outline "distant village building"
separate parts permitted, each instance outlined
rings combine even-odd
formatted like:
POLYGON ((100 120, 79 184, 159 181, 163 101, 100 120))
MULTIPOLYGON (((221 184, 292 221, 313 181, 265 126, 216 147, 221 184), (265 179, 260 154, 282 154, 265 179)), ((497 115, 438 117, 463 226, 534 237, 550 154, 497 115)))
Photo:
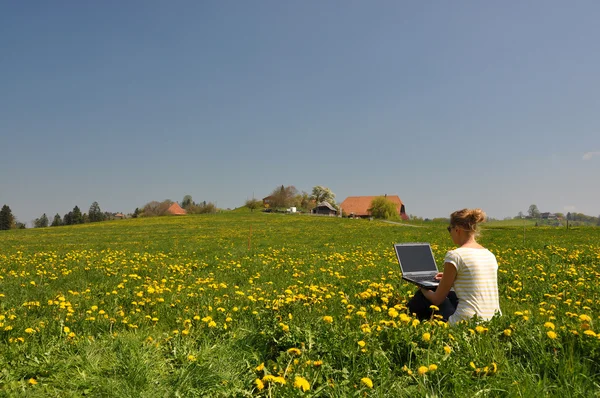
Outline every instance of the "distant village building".
MULTIPOLYGON (((372 216, 368 210, 371 206, 372 200, 380 196, 349 196, 340 204, 340 209, 347 217, 357 217, 364 218, 372 216)), ((405 207, 398 195, 382 195, 388 200, 395 204, 399 215, 402 220, 408 220, 409 218, 405 211, 405 207)))
POLYGON ((312 211, 313 214, 326 215, 333 216, 337 215, 338 211, 328 202, 323 201, 325 202, 320 202, 312 211))
POLYGON ((270 207, 274 198, 272 195, 271 195, 262 199, 263 205, 265 207, 270 207))
POLYGON ((124 219, 125 217, 126 216, 122 213, 116 213, 115 215, 114 213, 114 218, 117 219, 124 219))
POLYGON ((541 219, 556 219, 558 218, 556 214, 548 212, 545 212, 540 214, 541 219))
POLYGON ((166 210, 166 214, 175 215, 183 215, 187 214, 186 210, 182 208, 181 207, 178 203, 174 203, 166 210))

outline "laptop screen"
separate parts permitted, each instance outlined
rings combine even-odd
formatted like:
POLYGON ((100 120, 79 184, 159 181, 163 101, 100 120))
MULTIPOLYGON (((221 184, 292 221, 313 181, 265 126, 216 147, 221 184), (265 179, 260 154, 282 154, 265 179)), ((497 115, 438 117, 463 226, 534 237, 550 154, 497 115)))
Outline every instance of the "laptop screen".
POLYGON ((429 244, 400 244, 395 246, 395 248, 401 267, 403 273, 433 271, 438 271, 429 244))

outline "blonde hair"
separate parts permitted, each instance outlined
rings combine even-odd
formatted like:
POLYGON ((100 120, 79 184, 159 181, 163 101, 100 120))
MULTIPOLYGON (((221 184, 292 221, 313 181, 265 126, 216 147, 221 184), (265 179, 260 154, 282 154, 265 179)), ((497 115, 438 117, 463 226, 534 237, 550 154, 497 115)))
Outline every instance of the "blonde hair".
POLYGON ((486 221, 486 213, 482 210, 478 208, 474 209, 468 209, 464 208, 466 209, 459 210, 452 213, 450 219, 450 224, 453 226, 458 227, 470 233, 478 234, 478 224, 482 223, 486 221))

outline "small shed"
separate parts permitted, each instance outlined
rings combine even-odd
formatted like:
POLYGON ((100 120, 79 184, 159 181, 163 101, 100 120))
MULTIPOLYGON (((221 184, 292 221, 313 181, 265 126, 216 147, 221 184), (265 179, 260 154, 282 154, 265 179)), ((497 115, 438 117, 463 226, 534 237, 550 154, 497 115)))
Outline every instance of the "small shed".
POLYGON ((312 211, 313 214, 316 214, 333 216, 337 215, 338 211, 329 203, 324 201, 325 202, 320 202, 312 211))

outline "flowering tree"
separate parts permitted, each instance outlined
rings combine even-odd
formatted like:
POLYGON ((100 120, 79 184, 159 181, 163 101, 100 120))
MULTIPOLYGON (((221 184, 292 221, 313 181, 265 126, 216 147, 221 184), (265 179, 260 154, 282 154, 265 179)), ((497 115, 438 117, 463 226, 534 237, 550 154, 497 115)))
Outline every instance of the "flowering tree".
POLYGON ((318 204, 322 202, 327 202, 335 206, 335 195, 329 188, 321 186, 315 186, 312 190, 311 198, 318 204))

